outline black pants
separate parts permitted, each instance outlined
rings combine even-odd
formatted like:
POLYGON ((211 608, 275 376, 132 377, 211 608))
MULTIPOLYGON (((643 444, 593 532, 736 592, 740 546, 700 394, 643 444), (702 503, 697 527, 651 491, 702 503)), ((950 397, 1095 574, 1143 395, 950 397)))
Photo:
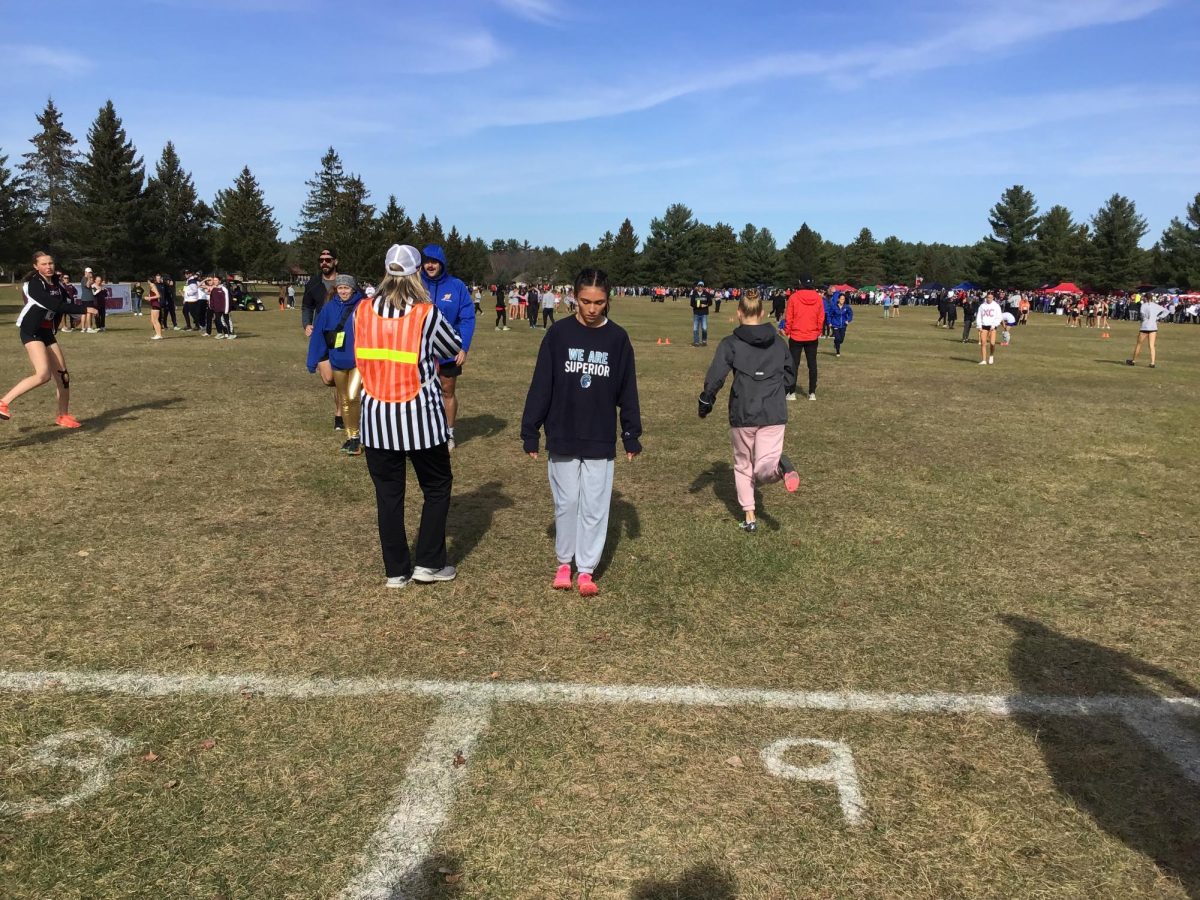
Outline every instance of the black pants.
POLYGON ((834 343, 835 354, 840 354, 840 348, 845 340, 846 332, 846 326, 836 327, 831 326, 831 330, 834 343))
POLYGON ((530 302, 527 306, 527 315, 530 328, 533 328, 537 326, 539 307, 538 303, 530 302))
POLYGON ((542 322, 543 328, 547 328, 549 324, 554 324, 554 310, 551 308, 542 308, 542 322))
POLYGON ((414 558, 410 554, 405 527, 406 459, 411 461, 424 498, 415 549, 415 565, 441 570, 447 563, 445 534, 453 481, 448 444, 443 444, 426 450, 394 451, 365 448, 366 462, 375 487, 380 539, 387 577, 408 576, 412 575, 414 558))
POLYGON ((808 394, 815 394, 817 385, 817 340, 807 341, 797 341, 789 338, 788 342, 793 364, 793 380, 787 387, 787 393, 795 393, 797 385, 801 352, 803 351, 808 371, 808 394))
POLYGON ((973 324, 972 318, 964 312, 964 323, 962 337, 963 342, 967 342, 970 336, 970 332, 973 324))
POLYGON ((499 308, 495 310, 496 314, 496 327, 507 327, 507 313, 506 308, 499 308))
POLYGON ((190 330, 193 326, 193 321, 198 331, 200 325, 200 321, 198 317, 193 315, 198 303, 194 302, 184 302, 182 306, 183 317, 185 322, 185 328, 190 330))
POLYGON ((177 328, 177 324, 176 307, 173 301, 164 299, 160 304, 161 309, 160 316, 161 324, 166 328, 168 315, 171 321, 171 326, 177 328))
POLYGON ((102 329, 106 327, 106 303, 102 302, 97 304, 97 308, 96 327, 102 329))

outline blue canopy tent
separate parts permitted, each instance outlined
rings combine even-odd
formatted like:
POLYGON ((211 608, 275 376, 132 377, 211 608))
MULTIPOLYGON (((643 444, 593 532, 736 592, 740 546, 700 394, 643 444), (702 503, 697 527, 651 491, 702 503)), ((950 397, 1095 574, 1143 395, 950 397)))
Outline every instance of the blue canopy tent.
POLYGON ((950 289, 957 291, 969 291, 978 289, 977 285, 968 281, 964 281, 950 289))

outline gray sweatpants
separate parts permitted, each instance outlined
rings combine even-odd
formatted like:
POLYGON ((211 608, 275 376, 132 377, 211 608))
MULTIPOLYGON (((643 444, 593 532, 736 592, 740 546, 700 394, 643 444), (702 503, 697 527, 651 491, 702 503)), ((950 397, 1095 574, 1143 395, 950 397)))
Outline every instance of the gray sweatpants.
POLYGON ((610 508, 614 469, 614 460, 588 459, 550 454, 548 470, 555 510, 555 542, 557 559, 560 565, 575 562, 579 573, 593 573, 599 562, 605 544, 610 508))

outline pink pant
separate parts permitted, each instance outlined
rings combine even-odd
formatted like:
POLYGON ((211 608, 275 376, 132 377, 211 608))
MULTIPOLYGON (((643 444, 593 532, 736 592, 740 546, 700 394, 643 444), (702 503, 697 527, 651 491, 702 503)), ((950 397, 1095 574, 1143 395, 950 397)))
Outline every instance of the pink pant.
POLYGON ((771 426, 730 428, 730 434, 734 460, 734 478, 738 501, 743 511, 753 511, 755 507, 753 492, 755 484, 769 484, 780 480, 779 461, 782 453, 786 426, 781 424, 771 426))

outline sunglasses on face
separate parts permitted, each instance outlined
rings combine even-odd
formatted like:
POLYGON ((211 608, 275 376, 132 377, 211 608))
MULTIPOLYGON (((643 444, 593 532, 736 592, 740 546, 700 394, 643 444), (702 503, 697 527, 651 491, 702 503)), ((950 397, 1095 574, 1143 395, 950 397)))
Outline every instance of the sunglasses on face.
POLYGON ((335 257, 326 256, 322 256, 318 258, 320 262, 330 262, 334 261, 335 257))

